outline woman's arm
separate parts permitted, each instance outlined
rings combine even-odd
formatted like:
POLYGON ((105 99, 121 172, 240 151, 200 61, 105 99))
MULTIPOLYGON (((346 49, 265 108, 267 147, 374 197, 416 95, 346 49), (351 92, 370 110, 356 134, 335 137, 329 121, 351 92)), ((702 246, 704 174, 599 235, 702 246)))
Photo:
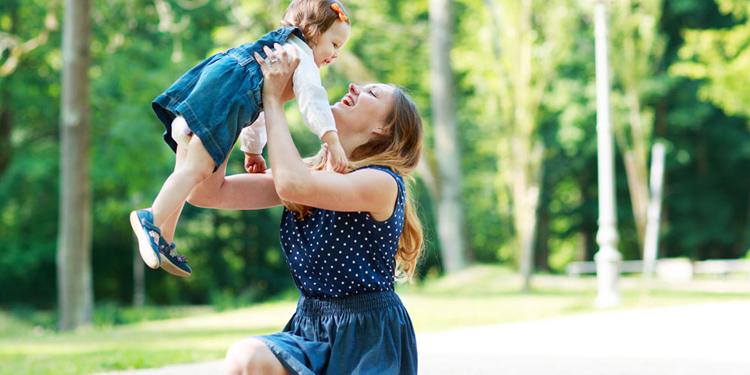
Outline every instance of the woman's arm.
POLYGON ((268 137, 269 161, 274 170, 273 177, 278 195, 283 199, 315 207, 339 211, 361 211, 370 212, 375 219, 380 220, 387 218, 392 214, 398 192, 396 181, 386 172, 370 169, 362 170, 347 174, 341 174, 331 171, 311 172, 303 161, 293 142, 284 114, 282 95, 284 87, 299 60, 295 50, 291 50, 292 60, 287 59, 287 52, 277 44, 276 51, 266 50, 267 55, 275 55, 279 61, 269 65, 256 54, 256 58, 264 73, 263 101, 268 137))
POLYGON ((188 198, 188 202, 199 207, 221 209, 238 209, 245 210, 266 208, 281 205, 281 200, 276 192, 273 179, 270 173, 239 174, 226 176, 226 161, 211 177, 195 187, 188 198))
POLYGON ((394 178, 387 173, 376 169, 364 169, 346 174, 342 174, 330 171, 316 171, 309 173, 306 183, 306 187, 287 192, 282 195, 287 200, 315 207, 331 210, 348 212, 359 211, 368 212, 376 220, 381 221, 390 217, 393 213, 398 192, 398 186, 394 178))

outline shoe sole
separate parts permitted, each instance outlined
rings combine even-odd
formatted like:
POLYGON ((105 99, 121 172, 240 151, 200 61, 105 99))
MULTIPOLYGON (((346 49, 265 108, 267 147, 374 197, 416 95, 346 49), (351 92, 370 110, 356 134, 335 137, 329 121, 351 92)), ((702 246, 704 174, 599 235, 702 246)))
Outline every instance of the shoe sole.
POLYGON ((150 242, 137 214, 134 210, 130 215, 130 222, 138 241, 139 252, 145 264, 152 269, 156 269, 160 267, 160 259, 151 246, 150 242))
POLYGON ((178 267, 171 262, 168 257, 164 256, 162 261, 161 268, 167 272, 173 275, 181 277, 188 277, 192 275, 192 274, 178 267))

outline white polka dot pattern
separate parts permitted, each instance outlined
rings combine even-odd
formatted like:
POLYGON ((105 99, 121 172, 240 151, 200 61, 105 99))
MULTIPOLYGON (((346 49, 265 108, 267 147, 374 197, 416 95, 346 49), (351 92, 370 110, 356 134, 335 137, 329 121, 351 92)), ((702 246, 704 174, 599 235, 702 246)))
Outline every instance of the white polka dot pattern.
POLYGON ((402 177, 385 167, 366 167, 382 170, 392 175, 398 184, 398 195, 394 212, 390 218, 381 222, 376 221, 364 212, 343 212, 314 209, 302 220, 297 219, 294 213, 284 208, 280 232, 280 240, 288 264, 297 287, 304 296, 313 298, 332 297, 339 297, 362 293, 394 290, 395 256, 403 226, 405 199, 405 187, 402 177))

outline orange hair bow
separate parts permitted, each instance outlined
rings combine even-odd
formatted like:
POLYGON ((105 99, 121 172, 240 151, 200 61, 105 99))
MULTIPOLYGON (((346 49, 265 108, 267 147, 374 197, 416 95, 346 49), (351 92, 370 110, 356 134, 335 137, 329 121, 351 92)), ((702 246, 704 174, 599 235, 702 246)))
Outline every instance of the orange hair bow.
POLYGON ((337 3, 333 3, 330 7, 333 11, 337 12, 338 16, 338 18, 342 21, 344 21, 348 20, 348 17, 343 11, 337 3))

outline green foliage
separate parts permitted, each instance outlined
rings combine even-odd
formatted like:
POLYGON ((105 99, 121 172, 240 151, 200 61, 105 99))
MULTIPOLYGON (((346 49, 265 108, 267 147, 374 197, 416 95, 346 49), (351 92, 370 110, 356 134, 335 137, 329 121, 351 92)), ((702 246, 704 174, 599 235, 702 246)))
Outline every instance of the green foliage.
MULTIPOLYGON (((150 110, 150 101, 189 68, 211 54, 254 39, 276 26, 289 1, 219 1, 197 2, 118 0, 92 3, 91 80, 93 214, 94 218, 93 259, 97 322, 104 325, 139 320, 126 306, 132 302, 134 249, 127 213, 150 203, 173 168, 173 155, 160 138, 164 128, 150 110)), ((747 120, 750 98, 747 93, 748 9, 744 0, 685 0, 664 2, 658 19, 646 19, 637 10, 625 25, 650 25, 648 39, 663 50, 638 68, 644 122, 653 127, 652 139, 663 140, 668 146, 661 255, 701 259, 745 256, 749 246, 750 131, 747 120)), ((60 92, 62 3, 50 0, 0 1, 0 70, 14 60, 10 47, 47 33, 47 40, 20 54, 11 74, 0 74, 0 266, 1 304, 28 315, 35 308, 53 309, 56 303, 55 257, 58 221, 58 133, 60 92)), ((591 260, 596 250, 598 208, 593 10, 585 3, 560 1, 565 10, 550 5, 532 19, 540 32, 534 58, 542 63, 551 54, 560 59, 554 72, 534 78, 546 81, 538 108, 534 137, 545 146, 536 260, 538 268, 560 273, 570 260, 591 260), (563 50, 547 50, 541 42, 561 38, 563 50)), ((473 260, 487 263, 514 262, 516 252, 509 191, 496 188, 509 182, 499 166, 508 138, 513 105, 512 36, 499 34, 502 9, 500 0, 461 0, 455 2, 454 63, 465 212, 467 233, 473 260)), ((180 280, 161 271, 146 270, 147 301, 156 305, 198 303, 228 309, 296 291, 277 241, 280 210, 226 211, 200 209, 187 205, 175 239, 196 270, 192 277, 180 280)), ((338 61, 320 72, 331 101, 340 100, 350 83, 391 82, 404 87, 423 111, 427 160, 433 160, 430 103, 428 1, 345 1, 352 20, 352 34, 338 61)), ((619 249, 628 260, 639 256, 626 177, 618 149, 617 178, 619 249)), ((428 279, 441 272, 433 206, 422 179, 414 186, 426 232, 427 250, 418 275, 428 279)), ((319 148, 319 140, 302 125, 295 103, 289 103, 287 114, 295 141, 303 156, 319 148)), ((612 22, 612 49, 620 49, 625 26, 612 22)), ((238 151, 229 160, 229 173, 242 173, 242 156, 238 151)), ((614 115, 624 118, 623 94, 614 93, 614 115)), ((34 325, 54 327, 54 315, 39 315, 34 325)), ((612 78, 616 90, 620 90, 622 76, 612 78)), ((115 369, 119 359, 109 359, 115 369)))
POLYGON ((750 63, 750 25, 747 21, 747 17, 750 11, 750 6, 747 2, 734 0, 717 0, 720 11, 724 14, 730 14, 739 22, 726 29, 690 30, 685 31, 685 45, 679 50, 679 55, 682 60, 673 65, 670 69, 671 74, 692 78, 703 82, 698 92, 701 99, 712 102, 721 108, 729 115, 750 115, 748 107, 750 96, 746 89, 750 81, 747 72, 747 67, 750 63))
MULTIPOLYGON (((669 220, 665 238, 665 253, 671 256, 685 255, 695 259, 716 258, 732 258, 741 256, 750 244, 748 209, 749 200, 747 187, 750 183, 750 138, 747 125, 748 111, 737 106, 741 102, 750 103, 741 86, 748 76, 739 64, 748 56, 747 3, 742 1, 718 1, 714 2, 692 2, 693 8, 675 9, 671 19, 684 19, 689 14, 702 15, 686 25, 690 29, 678 31, 684 36, 684 44, 672 44, 672 63, 668 70, 673 78, 669 102, 670 109, 666 119, 670 125, 664 137, 670 141, 672 147, 667 160, 668 180, 681 181, 666 195, 665 203, 668 214, 683 218, 688 217, 696 220, 669 220), (745 117, 730 117, 738 114, 745 117)), ((678 30, 670 30, 674 36, 678 30)))

